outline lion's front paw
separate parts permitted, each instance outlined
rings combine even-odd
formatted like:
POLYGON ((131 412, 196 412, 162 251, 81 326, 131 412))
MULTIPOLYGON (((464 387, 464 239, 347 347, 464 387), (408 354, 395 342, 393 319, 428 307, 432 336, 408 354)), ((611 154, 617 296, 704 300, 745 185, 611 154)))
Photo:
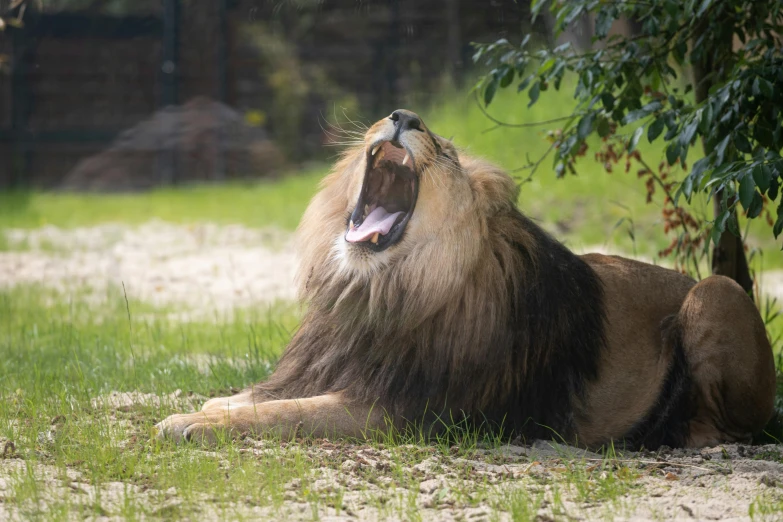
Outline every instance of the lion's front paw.
POLYGON ((170 439, 177 443, 185 441, 192 441, 201 442, 207 444, 214 444, 216 441, 215 431, 220 429, 221 425, 209 419, 203 411, 189 414, 178 414, 172 415, 155 425, 158 439, 170 439))

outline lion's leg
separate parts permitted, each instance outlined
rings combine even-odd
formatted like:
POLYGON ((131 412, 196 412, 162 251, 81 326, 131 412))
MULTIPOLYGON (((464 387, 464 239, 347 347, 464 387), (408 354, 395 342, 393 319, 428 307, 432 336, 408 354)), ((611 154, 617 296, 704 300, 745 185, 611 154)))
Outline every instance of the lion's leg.
POLYGON ((386 416, 380 407, 362 405, 346 401, 340 392, 307 398, 253 402, 253 393, 249 391, 232 397, 213 399, 207 402, 201 411, 196 413, 172 415, 157 425, 160 437, 170 437, 178 442, 182 440, 197 440, 214 443, 216 431, 225 430, 230 437, 242 434, 266 435, 287 440, 300 436, 327 437, 367 437, 371 431, 385 428, 386 416))
POLYGON ((762 320, 753 302, 733 280, 722 276, 712 276, 695 285, 687 295, 678 316, 682 330, 682 341, 694 383, 695 417, 690 421, 688 446, 699 447, 730 441, 744 441, 762 429, 772 414, 775 391, 775 376, 773 356, 762 320))

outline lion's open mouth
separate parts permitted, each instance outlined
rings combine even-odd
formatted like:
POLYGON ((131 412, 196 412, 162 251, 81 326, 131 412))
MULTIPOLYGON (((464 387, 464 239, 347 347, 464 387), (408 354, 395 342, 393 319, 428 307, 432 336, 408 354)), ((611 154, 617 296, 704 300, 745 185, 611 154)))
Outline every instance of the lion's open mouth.
POLYGON ((399 241, 413 213, 418 193, 418 179, 416 175, 414 158, 397 142, 385 141, 373 145, 367 153, 367 168, 358 202, 351 216, 345 238, 347 242, 364 244, 376 251, 384 250, 399 241))

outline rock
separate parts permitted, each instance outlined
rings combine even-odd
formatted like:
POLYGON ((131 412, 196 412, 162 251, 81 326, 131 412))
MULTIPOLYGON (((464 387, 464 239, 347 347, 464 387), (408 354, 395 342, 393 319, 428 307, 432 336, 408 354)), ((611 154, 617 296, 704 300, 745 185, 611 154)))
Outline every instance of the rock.
POLYGON ((146 189, 173 182, 212 181, 222 165, 226 179, 268 177, 278 172, 284 163, 282 154, 274 143, 270 141, 262 128, 248 125, 241 114, 228 106, 205 97, 195 97, 183 105, 166 107, 156 112, 149 118, 122 132, 106 150, 80 161, 65 177, 60 187, 67 190, 104 191, 129 191, 146 189), (176 165, 176 178, 168 180, 162 176, 161 161, 165 161, 169 153, 176 165))

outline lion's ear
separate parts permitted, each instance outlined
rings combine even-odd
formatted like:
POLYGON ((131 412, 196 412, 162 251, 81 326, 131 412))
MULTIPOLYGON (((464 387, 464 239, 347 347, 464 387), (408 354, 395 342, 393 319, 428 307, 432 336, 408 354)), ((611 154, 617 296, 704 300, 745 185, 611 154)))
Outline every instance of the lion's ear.
POLYGON ((495 211, 515 205, 518 197, 519 188, 512 178, 500 168, 481 160, 468 157, 462 159, 461 163, 464 170, 468 175, 471 187, 478 203, 488 210, 495 211))

